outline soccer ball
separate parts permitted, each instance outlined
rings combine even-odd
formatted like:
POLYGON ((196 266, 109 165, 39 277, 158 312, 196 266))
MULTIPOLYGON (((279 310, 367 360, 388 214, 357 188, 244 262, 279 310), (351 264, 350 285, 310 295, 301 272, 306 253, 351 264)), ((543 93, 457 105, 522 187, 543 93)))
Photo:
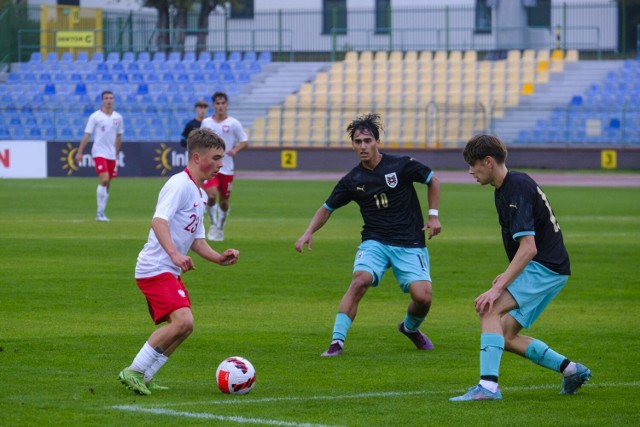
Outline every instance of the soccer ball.
POLYGON ((223 393, 230 394, 246 394, 250 392, 254 386, 256 377, 253 365, 245 358, 235 356, 227 358, 220 363, 216 372, 216 381, 219 388, 223 393))

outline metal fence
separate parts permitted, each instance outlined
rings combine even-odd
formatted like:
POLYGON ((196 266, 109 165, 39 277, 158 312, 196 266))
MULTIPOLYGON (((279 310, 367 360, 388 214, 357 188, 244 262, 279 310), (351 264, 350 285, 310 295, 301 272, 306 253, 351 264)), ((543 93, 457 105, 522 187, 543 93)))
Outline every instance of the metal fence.
MULTIPOLYGON (((490 28, 477 28, 475 7, 426 6, 418 8, 391 8, 384 26, 380 26, 379 12, 374 9, 347 9, 339 20, 339 14, 320 10, 289 10, 255 11, 253 19, 231 19, 226 13, 211 13, 205 42, 198 44, 198 34, 202 31, 194 27, 198 17, 190 13, 187 30, 171 29, 164 33, 157 30, 157 14, 146 12, 123 12, 107 10, 102 11, 102 30, 104 34, 104 44, 94 48, 104 51, 180 51, 191 50, 226 51, 269 50, 275 53, 276 60, 327 59, 341 59, 344 53, 351 50, 461 50, 474 49, 482 51, 517 49, 549 49, 558 47, 598 53, 609 52, 625 55, 619 48, 618 2, 605 4, 587 4, 552 6, 550 24, 544 27, 526 26, 512 28, 495 21, 490 28)), ((0 61, 11 62, 27 61, 32 51, 58 49, 54 46, 41 46, 39 32, 42 28, 39 7, 21 4, 10 6, 0 13, 0 61)), ((95 27, 88 27, 80 21, 73 29, 95 31, 95 27)), ((176 15, 170 14, 170 24, 172 29, 176 15)))

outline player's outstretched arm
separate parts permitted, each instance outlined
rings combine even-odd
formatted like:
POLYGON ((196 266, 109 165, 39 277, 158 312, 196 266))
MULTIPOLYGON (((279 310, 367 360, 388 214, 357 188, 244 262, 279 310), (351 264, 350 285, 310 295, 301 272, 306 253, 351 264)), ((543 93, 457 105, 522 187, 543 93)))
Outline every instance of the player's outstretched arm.
POLYGON ((309 225, 301 237, 297 240, 295 244, 295 248, 298 252, 302 253, 304 250, 304 245, 306 244, 309 250, 312 250, 312 240, 313 233, 319 229, 327 222, 330 217, 332 212, 323 206, 321 206, 316 212, 311 221, 309 225))
POLYGON ((212 248, 206 241, 205 239, 195 239, 191 247, 191 249, 203 258, 210 261, 223 266, 233 265, 237 262, 239 255, 239 251, 235 249, 227 249, 223 252, 219 253, 212 248))

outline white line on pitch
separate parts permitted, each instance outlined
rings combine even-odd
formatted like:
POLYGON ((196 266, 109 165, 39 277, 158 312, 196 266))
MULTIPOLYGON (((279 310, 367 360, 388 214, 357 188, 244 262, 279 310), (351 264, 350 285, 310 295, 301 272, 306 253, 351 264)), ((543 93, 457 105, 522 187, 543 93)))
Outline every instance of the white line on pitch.
MULTIPOLYGON (((438 391, 432 390, 397 392, 377 392, 361 393, 346 395, 325 396, 291 397, 253 398, 241 397, 237 399, 227 400, 223 400, 187 402, 153 405, 155 408, 166 407, 201 405, 230 405, 253 404, 286 401, 307 401, 330 400, 339 400, 369 398, 386 397, 399 397, 417 395, 425 395, 454 394, 458 392, 464 391, 464 387, 459 389, 438 391)), ((519 386, 501 387, 502 392, 517 391, 529 391, 553 389, 560 389, 560 384, 547 384, 545 385, 519 386)), ((619 387, 636 387, 640 386, 640 381, 635 382, 613 383, 604 383, 586 384, 584 388, 619 387)))
POLYGON ((302 423, 282 421, 267 419, 251 418, 236 416, 226 416, 207 413, 201 413, 178 411, 168 409, 152 408, 146 408, 134 405, 122 405, 111 407, 114 409, 128 411, 150 413, 160 415, 168 415, 191 418, 204 419, 210 419, 220 421, 226 421, 244 424, 257 424, 277 426, 296 427, 339 427, 320 424, 302 423))

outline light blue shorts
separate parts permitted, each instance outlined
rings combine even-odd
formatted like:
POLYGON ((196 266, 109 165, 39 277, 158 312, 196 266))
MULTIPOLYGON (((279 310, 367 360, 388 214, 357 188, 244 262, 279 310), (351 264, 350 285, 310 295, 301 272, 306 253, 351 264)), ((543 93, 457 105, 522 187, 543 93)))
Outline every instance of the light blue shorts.
POLYGON ((373 278, 372 286, 374 287, 378 285, 387 269, 391 267, 398 283, 404 293, 409 292, 409 285, 416 281, 427 281, 431 282, 429 256, 426 248, 409 248, 386 245, 374 240, 366 240, 360 244, 354 262, 354 272, 359 271, 365 271, 370 273, 373 278))
POLYGON ((525 328, 529 328, 542 313, 547 306, 553 299, 563 288, 568 280, 569 276, 556 273, 536 262, 531 260, 522 272, 507 288, 519 306, 508 313, 525 328))

